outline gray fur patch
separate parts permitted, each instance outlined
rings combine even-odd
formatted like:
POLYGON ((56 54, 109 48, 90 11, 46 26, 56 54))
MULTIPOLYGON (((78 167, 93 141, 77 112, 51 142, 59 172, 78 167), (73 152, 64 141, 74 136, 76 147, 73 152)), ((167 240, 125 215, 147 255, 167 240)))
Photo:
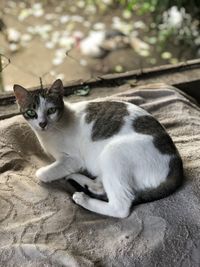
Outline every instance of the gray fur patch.
POLYGON ((177 187, 181 185, 183 178, 184 174, 183 173, 183 164, 180 156, 178 154, 174 157, 172 157, 169 163, 169 172, 167 178, 167 179, 177 187))
POLYGON ((172 140, 163 127, 156 119, 151 116, 147 115, 146 116, 142 116, 135 119, 133 123, 134 130, 139 133, 143 134, 152 135, 154 139, 153 138, 153 142, 156 148, 163 154, 172 155, 169 164, 169 172, 166 178, 166 181, 162 183, 156 188, 152 189, 148 189, 138 193, 138 202, 145 202, 160 199, 169 195, 175 191, 177 187, 181 185, 183 178, 183 170, 182 161, 176 148, 172 140))
POLYGON ((137 200, 133 202, 135 203, 133 204, 138 204, 140 203, 154 201, 168 196, 174 192, 181 185, 183 181, 183 168, 182 161, 179 155, 172 157, 169 163, 169 172, 166 181, 160 184, 157 188, 149 189, 139 192, 137 192, 137 200))
POLYGON ((64 103, 61 95, 60 95, 49 93, 47 89, 39 89, 34 91, 29 91, 28 94, 27 100, 22 107, 21 105, 20 107, 20 111, 25 118, 25 119, 29 120, 30 119, 26 114, 26 110, 28 109, 32 109, 36 110, 38 107, 40 103, 40 96, 41 96, 47 100, 49 102, 53 103, 58 110, 59 114, 59 118, 64 109, 64 103))
POLYGON ((93 102, 89 103, 86 109, 86 123, 89 123, 94 122, 94 124, 92 130, 92 140, 95 141, 108 138, 111 137, 119 132, 122 127, 124 123, 124 117, 128 115, 129 115, 126 104, 121 102, 103 101, 101 102, 93 102))
POLYGON ((39 104, 39 95, 41 91, 42 93, 42 90, 38 89, 40 90, 32 91, 28 92, 28 94, 26 100, 23 104, 24 105, 20 105, 20 111, 25 118, 25 119, 29 120, 30 118, 30 117, 26 115, 26 111, 27 109, 31 109, 36 110, 38 108, 39 104))
POLYGON ((167 133, 163 127, 156 119, 151 116, 147 115, 143 116, 141 116, 137 118, 133 121, 133 127, 135 131, 142 134, 151 135, 154 137, 153 142, 156 148, 163 154, 169 154, 169 155, 178 153, 177 152, 177 150, 171 138, 167 133))

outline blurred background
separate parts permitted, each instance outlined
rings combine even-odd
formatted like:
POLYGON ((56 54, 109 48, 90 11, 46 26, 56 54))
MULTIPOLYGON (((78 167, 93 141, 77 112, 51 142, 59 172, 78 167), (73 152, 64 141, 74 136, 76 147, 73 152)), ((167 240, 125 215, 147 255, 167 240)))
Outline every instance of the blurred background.
POLYGON ((75 80, 88 80, 109 73, 118 73, 136 69, 141 69, 166 64, 176 64, 181 61, 197 58, 200 56, 200 0, 179 0, 175 1, 167 0, 84 0, 71 1, 67 0, 54 1, 50 0, 36 1, 32 0, 24 1, 12 1, 0 0, 0 91, 11 91, 14 83, 18 83, 26 87, 38 86, 40 76, 44 84, 48 84, 57 78, 61 78, 65 82, 75 80))

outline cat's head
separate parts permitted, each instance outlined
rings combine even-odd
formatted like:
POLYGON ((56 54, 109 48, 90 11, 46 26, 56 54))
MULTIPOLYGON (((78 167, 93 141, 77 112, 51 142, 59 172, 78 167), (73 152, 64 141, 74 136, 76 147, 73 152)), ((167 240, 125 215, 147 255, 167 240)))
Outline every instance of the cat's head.
POLYGON ((49 89, 39 89, 35 91, 29 91, 19 85, 15 84, 13 88, 16 99, 20 109, 21 113, 35 131, 45 131, 54 127, 57 121, 58 122, 62 115, 64 110, 63 93, 63 86, 62 81, 58 78, 52 85, 49 89))

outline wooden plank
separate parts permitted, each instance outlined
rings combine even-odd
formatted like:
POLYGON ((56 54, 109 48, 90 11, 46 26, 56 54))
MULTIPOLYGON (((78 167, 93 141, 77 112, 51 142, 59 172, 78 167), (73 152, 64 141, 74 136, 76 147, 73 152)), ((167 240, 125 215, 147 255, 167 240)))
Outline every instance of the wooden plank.
MULTIPOLYGON (((95 79, 85 80, 79 80, 73 81, 66 83, 64 87, 65 91, 65 96, 73 94, 75 90, 87 85, 92 89, 99 87, 103 87, 107 88, 109 87, 118 86, 124 84, 129 80, 136 80, 137 82, 142 80, 146 80, 146 82, 151 82, 151 80, 156 78, 156 82, 166 82, 163 80, 166 80, 168 84, 175 84, 169 81, 175 80, 179 83, 183 82, 188 81, 188 77, 193 73, 195 69, 198 71, 198 75, 199 76, 195 75, 196 79, 200 77, 200 59, 197 59, 179 63, 175 65, 165 65, 157 67, 143 69, 141 70, 129 71, 124 73, 118 74, 110 74, 97 77, 95 79), (181 80, 179 74, 182 73, 181 80)), ((3 105, 7 103, 14 103, 15 99, 13 93, 5 94, 0 95, 0 105, 3 105)), ((30 88, 30 90, 34 90, 40 88, 39 87, 30 88)))
MULTIPOLYGON (((162 82, 171 85, 173 85, 187 93, 196 99, 200 104, 200 90, 197 89, 200 88, 200 59, 183 62, 176 65, 166 65, 142 70, 130 71, 125 73, 119 74, 111 74, 102 76, 95 79, 85 81, 81 80, 68 82, 64 87, 65 96, 70 97, 70 101, 76 101, 77 97, 73 95, 74 91, 86 85, 90 87, 91 91, 90 96, 86 98, 89 99, 102 95, 103 91, 105 96, 106 89, 106 95, 117 93, 120 89, 119 85, 123 85, 126 84, 132 87, 149 83, 162 82)), ((18 112, 13 93, 5 93, 0 95, 0 119, 8 118, 18 114, 18 112)), ((40 87, 33 87, 35 88, 30 88, 30 90, 34 90, 40 87)), ((77 98, 83 100, 85 98, 77 98)))

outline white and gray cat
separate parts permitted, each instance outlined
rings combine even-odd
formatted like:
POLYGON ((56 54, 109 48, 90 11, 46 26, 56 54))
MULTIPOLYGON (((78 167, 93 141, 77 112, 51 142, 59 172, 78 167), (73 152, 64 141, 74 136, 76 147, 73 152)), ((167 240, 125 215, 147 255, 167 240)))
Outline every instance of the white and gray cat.
POLYGON ((149 201, 162 198, 170 194, 181 184, 183 177, 182 161, 174 144, 169 136, 159 122, 146 111, 136 105, 124 102, 107 100, 103 101, 87 101, 76 103, 63 103, 63 85, 61 80, 56 80, 48 90, 41 89, 31 92, 18 85, 14 85, 14 91, 21 112, 37 136, 42 147, 56 159, 53 163, 37 170, 36 175, 42 182, 50 182, 62 178, 72 179, 83 187, 87 187, 90 192, 100 196, 106 194, 108 201, 104 201, 90 197, 82 192, 73 193, 73 200, 81 206, 91 211, 105 215, 122 218, 127 217, 130 213, 131 206, 138 201, 149 201), (82 170, 86 170, 97 179, 92 179, 82 174, 82 170))

